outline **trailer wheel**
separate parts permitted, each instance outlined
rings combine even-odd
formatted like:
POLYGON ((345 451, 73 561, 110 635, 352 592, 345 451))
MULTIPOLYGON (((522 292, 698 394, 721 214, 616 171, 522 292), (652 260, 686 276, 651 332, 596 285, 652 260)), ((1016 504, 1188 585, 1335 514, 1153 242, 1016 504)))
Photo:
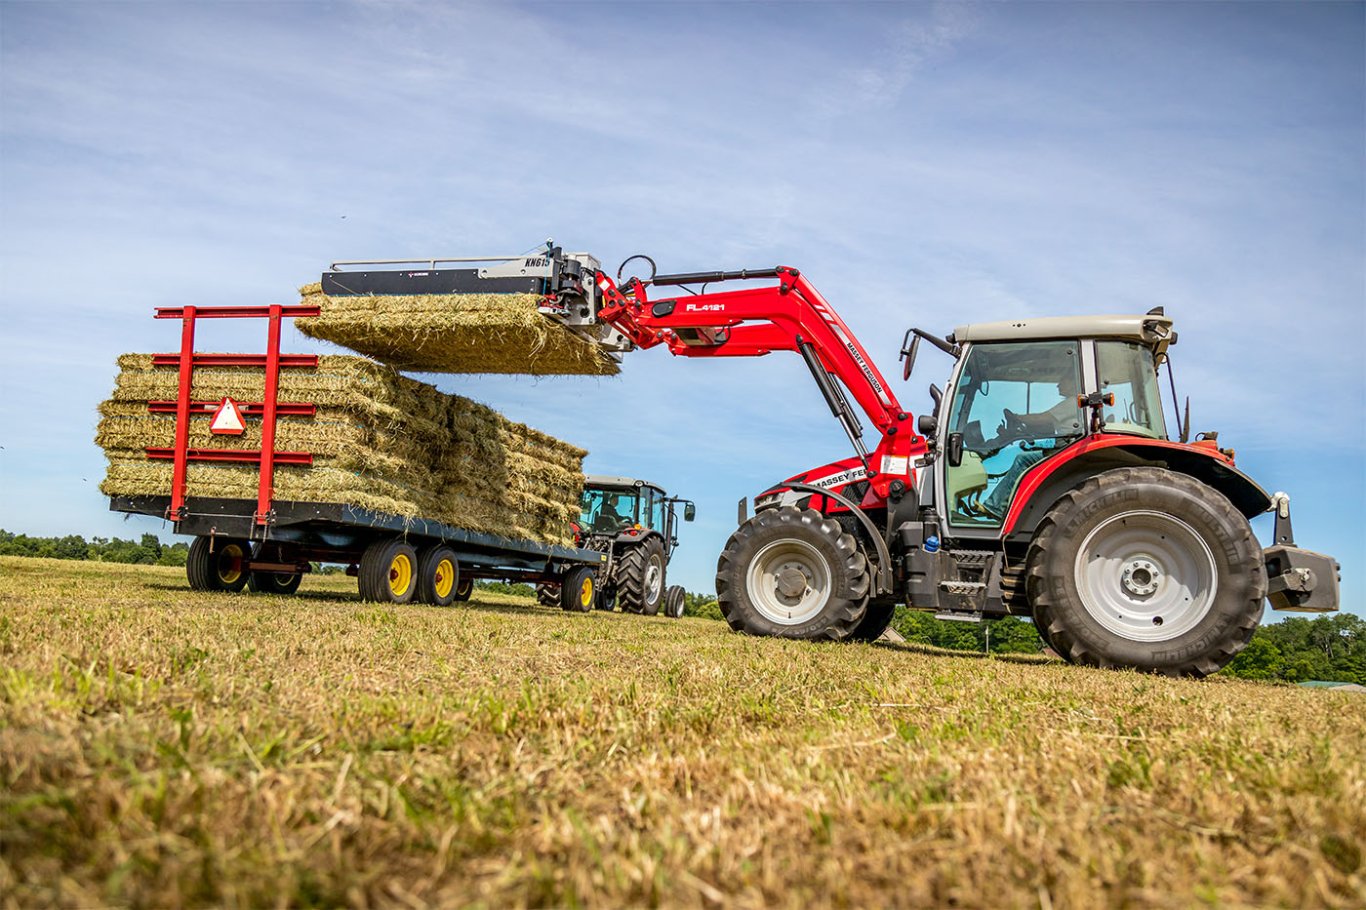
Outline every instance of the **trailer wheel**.
POLYGON ((416 551, 412 545, 400 539, 376 541, 365 550, 361 560, 358 579, 360 594, 363 600, 379 602, 406 603, 411 602, 417 593, 419 575, 416 551))
POLYGON ((187 579, 191 588, 197 591, 216 591, 239 592, 248 584, 250 574, 247 568, 249 562, 250 544, 244 540, 203 535, 196 537, 189 549, 186 566, 187 579))
POLYGON ((868 564, 854 537, 843 530, 839 523, 814 510, 787 506, 760 510, 733 533, 719 559, 716 582, 720 609, 732 629, 749 634, 802 639, 846 640, 855 630, 866 614, 869 585, 868 564))
POLYGON ((586 613, 592 610, 596 594, 595 571, 592 567, 579 566, 572 569, 566 574, 560 587, 561 595, 561 606, 565 611, 586 613))
POLYGON ((458 602, 464 602, 469 601, 472 595, 473 587, 473 578, 461 578, 458 583, 455 589, 454 600, 458 602))
POLYGON ((536 596, 538 604, 545 607, 559 607, 561 602, 560 593, 560 585, 546 582, 541 582, 536 587, 536 596))
POLYGON ((301 585, 302 574, 281 574, 270 572, 258 572, 252 571, 250 576, 248 584, 251 591, 258 593, 276 595, 293 595, 301 585))
POLYGON ((1266 580, 1261 552, 1246 518, 1219 492, 1186 475, 1157 467, 1113 469, 1091 478, 1058 500, 1037 529, 1027 561, 1027 589, 1035 621, 1044 639, 1069 662, 1093 666, 1134 668, 1171 676, 1204 677, 1222 668, 1248 643, 1263 614, 1266 580))
POLYGON ((609 582, 603 582, 599 581, 597 587, 597 594, 595 598, 594 608, 599 611, 611 612, 616 609, 617 593, 615 586, 609 582))
POLYGON ((684 615, 685 603, 685 591, 683 587, 678 585, 671 585, 666 590, 664 601, 664 614, 671 618, 680 618, 684 615))
POLYGON ((891 623, 898 603, 894 598, 878 598, 869 600, 863 620, 858 625, 850 635, 850 640, 869 642, 879 639, 891 623))
POLYGON ((643 542, 626 548, 620 557, 617 578, 617 591, 623 612, 656 615, 659 611, 665 586, 666 564, 663 547, 658 538, 650 537, 643 542))
POLYGON ((459 565, 456 555, 452 549, 442 544, 423 549, 419 555, 418 564, 418 582, 417 599, 422 603, 437 606, 449 606, 454 600, 459 581, 459 565))

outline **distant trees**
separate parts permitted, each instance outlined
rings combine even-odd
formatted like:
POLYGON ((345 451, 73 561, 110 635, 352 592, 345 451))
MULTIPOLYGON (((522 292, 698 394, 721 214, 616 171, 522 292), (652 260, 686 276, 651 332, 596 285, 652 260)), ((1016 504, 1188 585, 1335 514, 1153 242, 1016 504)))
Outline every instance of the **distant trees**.
POLYGON ((989 640, 991 653, 1039 653, 1044 646, 1032 622, 1013 617, 974 623, 937 620, 930 613, 899 608, 893 620, 893 628, 909 641, 955 650, 986 652, 989 640))
POLYGON ((17 534, 0 529, 0 555, 98 561, 116 563, 179 566, 185 565, 189 544, 179 542, 168 545, 162 543, 154 534, 146 533, 137 541, 118 538, 95 537, 88 541, 79 535, 68 535, 61 537, 33 537, 23 534, 17 534))
POLYGON ((1248 646, 1223 670, 1225 674, 1243 678, 1289 681, 1322 680, 1366 684, 1366 620, 1357 615, 1344 612, 1310 619, 1292 618, 1258 628, 1248 646))

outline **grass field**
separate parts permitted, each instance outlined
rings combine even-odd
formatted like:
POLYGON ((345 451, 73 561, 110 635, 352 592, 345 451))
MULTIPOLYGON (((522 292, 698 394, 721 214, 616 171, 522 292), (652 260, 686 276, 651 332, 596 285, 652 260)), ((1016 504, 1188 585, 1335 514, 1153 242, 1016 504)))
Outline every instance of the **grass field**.
POLYGON ((1366 697, 1221 679, 1192 682, 888 645, 824 645, 744 638, 714 622, 600 614, 566 615, 494 595, 454 609, 362 605, 345 578, 308 578, 298 598, 190 594, 179 570, 0 557, 0 906, 38 905, 743 906, 1366 906, 1366 697))

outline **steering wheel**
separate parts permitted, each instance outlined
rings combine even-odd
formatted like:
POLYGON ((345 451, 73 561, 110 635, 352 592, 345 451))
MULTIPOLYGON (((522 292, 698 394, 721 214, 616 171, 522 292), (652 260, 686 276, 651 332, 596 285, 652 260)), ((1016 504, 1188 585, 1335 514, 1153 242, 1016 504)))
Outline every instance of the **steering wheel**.
POLYGON ((1008 409, 1003 409, 1003 420, 998 428, 996 438, 993 442, 1002 445, 1012 441, 1032 435, 1029 425, 1024 418, 1008 409))

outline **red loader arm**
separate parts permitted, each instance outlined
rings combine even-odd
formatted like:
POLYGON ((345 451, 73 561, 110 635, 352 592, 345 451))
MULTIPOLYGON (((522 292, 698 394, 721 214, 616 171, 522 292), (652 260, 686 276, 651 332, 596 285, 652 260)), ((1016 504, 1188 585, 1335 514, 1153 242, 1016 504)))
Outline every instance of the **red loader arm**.
POLYGON ((913 432, 909 414, 905 412, 859 341, 833 308, 797 269, 781 266, 774 269, 653 276, 647 283, 633 277, 622 289, 602 271, 593 276, 603 296, 598 318, 610 323, 643 349, 664 343, 674 355, 692 357, 761 356, 777 350, 795 351, 803 356, 825 398, 865 464, 872 487, 884 499, 895 482, 908 483, 911 448, 924 443, 913 432), (776 279, 776 286, 685 295, 677 298, 648 299, 647 285, 658 287, 726 281, 776 279), (862 428, 839 385, 848 389, 882 437, 870 454, 862 440, 862 428))

